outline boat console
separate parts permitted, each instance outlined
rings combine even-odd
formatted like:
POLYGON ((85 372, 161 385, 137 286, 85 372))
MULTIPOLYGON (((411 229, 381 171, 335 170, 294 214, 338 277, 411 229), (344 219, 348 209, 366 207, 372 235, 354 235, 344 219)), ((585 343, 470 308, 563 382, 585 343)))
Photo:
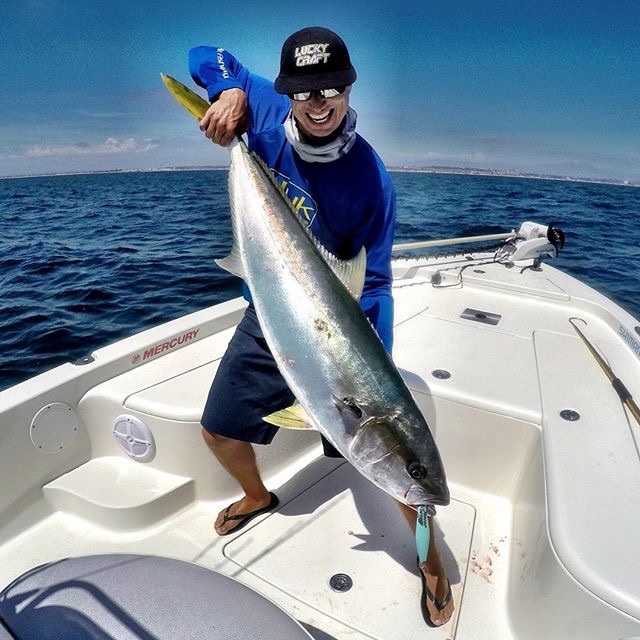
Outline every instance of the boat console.
POLYGON ((148 640, 224 640, 239 638, 246 640, 307 640, 312 638, 299 623, 274 603, 232 578, 189 562, 159 556, 124 554, 108 554, 70 558, 37 567, 22 575, 0 593, 0 640, 82 640, 108 638, 148 640))

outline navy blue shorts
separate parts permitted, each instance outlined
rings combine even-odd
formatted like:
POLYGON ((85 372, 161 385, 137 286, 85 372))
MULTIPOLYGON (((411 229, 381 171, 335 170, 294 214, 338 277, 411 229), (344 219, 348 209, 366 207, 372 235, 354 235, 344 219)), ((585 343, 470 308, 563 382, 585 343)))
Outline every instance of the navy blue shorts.
MULTIPOLYGON (((253 305, 249 305, 229 344, 216 373, 206 402, 201 421, 202 426, 211 433, 238 440, 259 444, 269 444, 279 429, 265 422, 262 418, 278 410, 291 406, 296 400, 280 373, 261 331, 253 305)), ((322 438, 325 455, 332 457, 343 457, 326 439, 322 438)))

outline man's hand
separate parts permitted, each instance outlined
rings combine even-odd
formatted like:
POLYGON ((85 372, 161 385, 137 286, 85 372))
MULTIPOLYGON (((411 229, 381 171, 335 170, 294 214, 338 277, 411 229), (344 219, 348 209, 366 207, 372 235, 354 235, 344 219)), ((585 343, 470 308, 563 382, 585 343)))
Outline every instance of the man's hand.
POLYGON ((199 123, 199 127, 211 141, 224 147, 229 145, 236 135, 241 135, 247 128, 247 101, 245 92, 237 87, 223 91, 220 95, 219 99, 210 106, 205 115, 199 123))

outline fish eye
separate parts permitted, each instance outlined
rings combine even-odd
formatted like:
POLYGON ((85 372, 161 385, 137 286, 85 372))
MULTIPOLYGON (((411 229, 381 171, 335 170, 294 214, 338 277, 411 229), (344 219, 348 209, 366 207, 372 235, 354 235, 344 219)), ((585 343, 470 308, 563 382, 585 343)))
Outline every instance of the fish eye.
POLYGON ((406 469, 410 476, 414 479, 418 480, 423 479, 427 476, 427 472, 426 468, 416 461, 412 461, 407 464, 406 469))

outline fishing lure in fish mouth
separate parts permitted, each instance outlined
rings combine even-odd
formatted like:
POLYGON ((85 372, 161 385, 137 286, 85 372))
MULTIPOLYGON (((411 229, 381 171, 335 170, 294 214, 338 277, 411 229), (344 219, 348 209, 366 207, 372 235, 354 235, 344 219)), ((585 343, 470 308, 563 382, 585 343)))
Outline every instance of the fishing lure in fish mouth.
POLYGON ((426 562, 427 555, 430 542, 430 532, 428 520, 428 517, 435 515, 435 508, 431 505, 422 505, 417 507, 416 534, 416 546, 420 565, 424 565, 426 562))

